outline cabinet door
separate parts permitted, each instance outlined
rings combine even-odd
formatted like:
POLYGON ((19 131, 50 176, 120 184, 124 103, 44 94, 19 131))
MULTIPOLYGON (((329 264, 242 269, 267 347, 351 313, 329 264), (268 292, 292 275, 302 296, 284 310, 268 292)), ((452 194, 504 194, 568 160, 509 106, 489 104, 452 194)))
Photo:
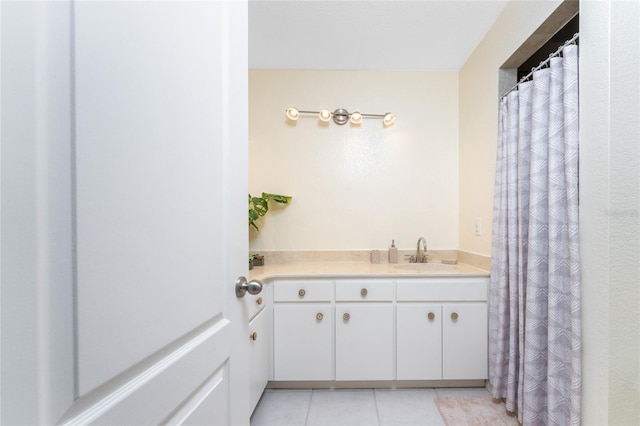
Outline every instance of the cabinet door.
POLYGON ((275 303, 274 308, 274 379, 280 381, 315 380, 333 380, 332 357, 333 353, 332 324, 332 309, 330 304, 285 304, 275 303))
POLYGON ((442 328, 441 304, 417 303, 398 303, 397 308, 397 380, 442 380, 442 328))
POLYGON ((394 339, 394 310, 392 304, 378 304, 361 303, 357 304, 337 304, 336 309, 336 380, 394 380, 394 354, 395 350, 394 339))
POLYGON ((443 352, 443 379, 486 379, 488 375, 487 310, 486 303, 474 303, 461 304, 443 304, 443 352))
POLYGON ((263 392, 267 384, 269 378, 271 359, 270 355, 271 341, 271 337, 269 331, 269 323, 267 315, 267 309, 263 309, 260 313, 253 318, 249 325, 250 333, 249 338, 251 343, 250 354, 250 411, 253 411, 263 392))

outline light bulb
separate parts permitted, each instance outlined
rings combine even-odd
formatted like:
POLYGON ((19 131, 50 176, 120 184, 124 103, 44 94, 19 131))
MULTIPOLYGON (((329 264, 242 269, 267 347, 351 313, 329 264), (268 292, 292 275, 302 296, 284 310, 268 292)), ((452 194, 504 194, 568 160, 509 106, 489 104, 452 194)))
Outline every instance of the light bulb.
POLYGON ((324 109, 319 112, 319 119, 324 122, 326 122, 330 121, 332 113, 328 110, 326 109, 324 109))
POLYGON ((359 112, 355 112, 351 114, 351 118, 350 119, 353 124, 359 124, 362 122, 363 116, 359 112))
POLYGON ((395 121, 395 115, 392 113, 386 113, 384 116, 383 120, 383 124, 386 126, 388 126, 392 125, 395 121))
POLYGON ((287 109, 286 114, 287 118, 291 120, 298 120, 300 114, 298 109, 294 107, 290 107, 292 108, 287 109))

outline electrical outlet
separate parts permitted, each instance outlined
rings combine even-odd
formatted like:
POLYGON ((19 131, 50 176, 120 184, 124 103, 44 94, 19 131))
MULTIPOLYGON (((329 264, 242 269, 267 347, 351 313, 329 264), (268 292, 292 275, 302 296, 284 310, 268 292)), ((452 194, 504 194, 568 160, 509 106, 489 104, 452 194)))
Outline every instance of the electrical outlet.
POLYGON ((476 217, 475 220, 475 235, 477 236, 481 236, 482 230, 482 221, 480 217, 476 217))

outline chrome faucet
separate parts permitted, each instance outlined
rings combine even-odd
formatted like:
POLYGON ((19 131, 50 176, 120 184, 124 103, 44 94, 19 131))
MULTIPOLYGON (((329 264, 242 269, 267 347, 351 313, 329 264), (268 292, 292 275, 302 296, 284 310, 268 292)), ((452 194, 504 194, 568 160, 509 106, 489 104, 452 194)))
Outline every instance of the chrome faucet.
POLYGON ((427 259, 426 255, 427 251, 427 245, 426 241, 424 237, 420 237, 417 242, 417 246, 415 258, 415 262, 413 263, 427 263, 427 259), (421 243, 422 241, 424 249, 424 253, 421 257, 420 253, 420 249, 421 243))

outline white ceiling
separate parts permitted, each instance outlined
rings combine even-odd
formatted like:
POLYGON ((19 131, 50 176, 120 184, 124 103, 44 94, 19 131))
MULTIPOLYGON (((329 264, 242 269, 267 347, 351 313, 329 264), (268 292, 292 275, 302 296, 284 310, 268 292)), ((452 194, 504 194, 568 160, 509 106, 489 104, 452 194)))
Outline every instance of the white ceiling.
POLYGON ((507 0, 472 1, 456 0, 443 1, 421 0, 408 1, 396 0, 344 0, 340 1, 306 0, 289 1, 275 0, 249 0, 249 67, 272 69, 349 69, 372 70, 459 70, 507 4, 507 0))

